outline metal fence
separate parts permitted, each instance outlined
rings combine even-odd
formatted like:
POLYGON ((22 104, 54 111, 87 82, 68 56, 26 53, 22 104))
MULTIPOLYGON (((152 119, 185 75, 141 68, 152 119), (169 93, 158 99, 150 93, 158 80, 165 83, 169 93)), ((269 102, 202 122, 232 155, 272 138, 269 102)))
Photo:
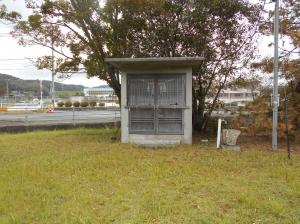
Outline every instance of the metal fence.
POLYGON ((68 111, 56 111, 52 113, 41 112, 23 111, 4 113, 0 113, 0 128, 6 127, 19 126, 42 126, 62 124, 67 124, 76 126, 78 124, 90 124, 109 123, 116 122, 120 121, 120 113, 119 109, 113 109, 91 110, 82 110, 75 108, 68 111))

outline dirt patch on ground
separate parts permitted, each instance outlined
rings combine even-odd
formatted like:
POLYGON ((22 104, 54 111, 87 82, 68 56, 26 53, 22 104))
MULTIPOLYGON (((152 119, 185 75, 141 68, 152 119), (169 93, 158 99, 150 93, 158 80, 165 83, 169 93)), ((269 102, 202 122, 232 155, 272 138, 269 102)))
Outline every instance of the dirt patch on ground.
MULTIPOLYGON (((267 149, 272 149, 272 141, 271 137, 267 136, 240 136, 239 141, 240 144, 247 148, 259 147, 267 149)), ((293 139, 291 139, 290 142, 291 150, 300 153, 300 144, 293 139)), ((281 150, 287 150, 287 143, 286 139, 278 139, 278 149, 281 150)))
MULTIPOLYGON (((260 148, 266 150, 271 150, 272 148, 272 140, 271 136, 251 136, 241 135, 238 140, 238 144, 240 145, 242 149, 247 149, 249 150, 253 148, 260 148)), ((193 142, 196 144, 201 144, 201 140, 203 139, 207 139, 209 140, 209 144, 215 144, 216 142, 216 135, 209 134, 209 135, 205 134, 195 133, 193 135, 193 142)), ((294 140, 296 139, 291 139, 290 143, 291 147, 291 150, 294 152, 300 153, 300 143, 296 141, 294 140)), ((279 139, 278 142, 278 149, 281 150, 287 150, 287 143, 286 139, 279 139)))

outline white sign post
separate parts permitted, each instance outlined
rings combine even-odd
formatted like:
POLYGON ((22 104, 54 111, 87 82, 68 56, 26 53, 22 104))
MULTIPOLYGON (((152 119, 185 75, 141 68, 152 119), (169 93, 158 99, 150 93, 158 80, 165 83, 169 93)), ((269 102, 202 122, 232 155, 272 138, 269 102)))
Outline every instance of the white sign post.
POLYGON ((217 137, 217 148, 220 148, 221 136, 221 127, 222 119, 219 118, 218 121, 217 137))

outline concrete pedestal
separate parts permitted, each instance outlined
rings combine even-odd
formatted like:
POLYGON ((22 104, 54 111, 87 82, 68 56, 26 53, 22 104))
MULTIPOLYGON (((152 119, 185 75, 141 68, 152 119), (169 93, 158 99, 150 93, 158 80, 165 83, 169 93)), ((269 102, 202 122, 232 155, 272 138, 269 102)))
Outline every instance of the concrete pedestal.
POLYGON ((221 145, 221 148, 225 150, 229 150, 240 151, 240 146, 238 145, 221 145))

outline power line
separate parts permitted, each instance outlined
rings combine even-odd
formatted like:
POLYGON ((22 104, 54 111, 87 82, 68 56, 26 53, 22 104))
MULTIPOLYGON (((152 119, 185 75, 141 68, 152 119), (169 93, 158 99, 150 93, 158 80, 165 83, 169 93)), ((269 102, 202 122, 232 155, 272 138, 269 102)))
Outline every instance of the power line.
POLYGON ((27 60, 38 59, 36 58, 5 58, 3 59, 4 58, 0 59, 0 61, 18 61, 27 60))
MULTIPOLYGON (((0 35, 11 35, 12 37, 13 34, 9 32, 0 32, 0 35)), ((16 33, 15 31, 15 34, 22 34, 20 33, 16 33)))
POLYGON ((0 71, 12 71, 16 70, 20 71, 25 70, 23 71, 28 70, 32 70, 33 68, 34 67, 29 67, 27 68, 23 68, 9 69, 1 69, 0 67, 0 71))
POLYGON ((0 37, 13 37, 13 35, 9 33, 0 33, 0 37))
POLYGON ((0 64, 1 68, 0 66, 0 69, 14 69, 12 70, 17 69, 24 69, 22 68, 26 69, 24 68, 36 67, 35 65, 27 64, 8 64, 6 65, 0 64), (19 66, 15 67, 12 68, 13 65, 17 65, 19 66))
POLYGON ((0 66, 7 66, 12 65, 10 66, 15 65, 21 65, 28 66, 30 62, 14 62, 8 63, 4 61, 2 63, 0 60, 0 66))

